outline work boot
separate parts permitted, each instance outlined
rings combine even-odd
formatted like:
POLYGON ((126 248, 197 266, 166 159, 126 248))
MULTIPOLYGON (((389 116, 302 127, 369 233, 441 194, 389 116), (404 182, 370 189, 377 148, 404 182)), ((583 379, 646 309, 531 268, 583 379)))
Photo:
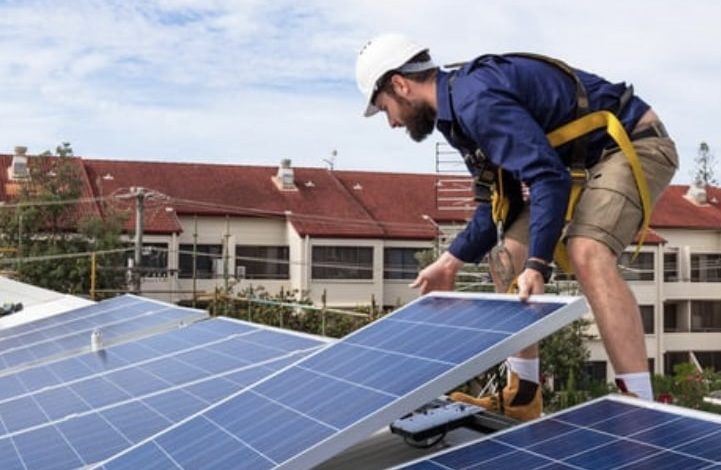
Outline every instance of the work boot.
POLYGON ((489 411, 499 413, 520 421, 527 421, 535 419, 541 416, 543 405, 540 385, 533 382, 521 379, 515 372, 511 372, 509 382, 502 391, 503 399, 503 404, 500 406, 498 394, 485 395, 481 397, 475 397, 459 392, 455 392, 450 395, 451 400, 463 402, 481 407, 489 411))

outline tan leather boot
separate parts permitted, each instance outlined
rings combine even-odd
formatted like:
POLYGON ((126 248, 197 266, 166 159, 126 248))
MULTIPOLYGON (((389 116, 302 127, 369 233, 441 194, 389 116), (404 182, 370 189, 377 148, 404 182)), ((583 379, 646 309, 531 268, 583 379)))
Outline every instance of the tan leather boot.
POLYGON ((498 394, 486 395, 479 397, 475 397, 459 392, 455 392, 450 395, 450 399, 478 406, 492 412, 503 414, 511 418, 521 421, 529 421, 540 417, 543 409, 543 403, 540 385, 535 383, 520 379, 516 373, 511 372, 509 382, 502 391, 503 399, 503 404, 500 406, 498 394))

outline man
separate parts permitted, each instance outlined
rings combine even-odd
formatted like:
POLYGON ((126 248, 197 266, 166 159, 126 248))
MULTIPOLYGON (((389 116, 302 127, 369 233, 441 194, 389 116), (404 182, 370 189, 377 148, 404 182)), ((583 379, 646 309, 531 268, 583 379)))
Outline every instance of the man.
MULTIPOLYGON (((491 269, 497 289, 506 290, 514 276, 521 301, 532 295, 543 294, 557 242, 562 239, 571 268, 592 309, 621 390, 649 400, 653 399, 640 313, 634 296, 617 269, 617 258, 648 219, 651 206, 670 181, 678 165, 675 148, 655 112, 625 84, 613 84, 593 74, 571 68, 554 59, 529 54, 491 55, 480 57, 449 73, 434 65, 427 49, 399 34, 383 34, 366 43, 356 63, 356 81, 367 102, 365 117, 383 111, 391 127, 405 127, 412 140, 421 141, 437 128, 452 146, 461 152, 476 181, 480 202, 470 222, 440 258, 421 271, 412 285, 424 292, 453 289, 455 276, 465 262, 479 262, 490 251, 491 269), (577 128, 594 121, 592 129, 598 129, 599 118, 610 132, 577 128), (489 187, 496 200, 506 204, 490 204, 489 187), (522 197, 522 184, 528 188, 529 198, 522 197)), ((539 416, 542 408, 537 345, 509 358, 510 379, 500 404, 491 397, 476 398, 457 393, 452 397, 489 408, 500 407, 510 416, 525 420, 539 416)))

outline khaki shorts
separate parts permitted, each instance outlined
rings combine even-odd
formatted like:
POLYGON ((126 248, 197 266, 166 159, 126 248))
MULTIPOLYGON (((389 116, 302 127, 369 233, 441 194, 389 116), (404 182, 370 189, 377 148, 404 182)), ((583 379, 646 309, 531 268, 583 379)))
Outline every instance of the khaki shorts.
MULTIPOLYGON (((624 153, 617 149, 604 152, 599 162, 589 170, 589 179, 575 210, 573 219, 564 229, 563 240, 573 237, 584 237, 602 242, 618 255, 629 245, 640 228, 643 214, 639 195, 631 169, 624 153)), ((660 195, 670 182, 678 166, 678 157, 674 142, 669 138, 651 137, 638 140, 633 143, 645 174, 652 203, 656 202, 660 195)), ((523 211, 510 227, 506 229, 505 236, 527 245, 529 236, 529 210, 527 204, 523 211)))

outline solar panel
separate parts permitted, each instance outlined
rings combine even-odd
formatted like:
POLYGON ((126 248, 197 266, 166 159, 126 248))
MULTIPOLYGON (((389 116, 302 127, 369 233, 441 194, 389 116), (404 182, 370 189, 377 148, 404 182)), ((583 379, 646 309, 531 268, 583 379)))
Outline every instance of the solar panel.
POLYGON ((508 468, 539 469, 684 469, 719 468, 721 461, 721 416, 678 407, 618 396, 608 396, 521 426, 497 433, 454 449, 427 457, 396 468, 415 470, 508 468))
POLYGON ((444 293, 425 296, 310 356, 233 395, 210 408, 104 463, 107 469, 131 469, 140 463, 147 468, 226 468, 227 462, 243 462, 242 467, 253 469, 282 468, 305 469, 318 464, 403 415, 433 399, 582 315, 587 309, 581 298, 555 297, 538 297, 527 303, 518 302, 517 297, 500 295, 444 293))
POLYGON ((108 348, 101 353, 88 353, 29 369, 0 379, 0 469, 61 469, 82 467, 109 457, 193 414, 297 360, 323 343, 316 338, 303 334, 254 325, 239 321, 220 318, 199 322, 181 329, 108 348))
POLYGON ((106 346, 163 331, 208 317, 207 312, 199 310, 180 307, 131 295, 125 295, 34 322, 3 330, 0 335, 0 376, 26 367, 66 356, 85 352, 91 350, 91 336, 94 330, 102 333, 102 341, 106 346))

